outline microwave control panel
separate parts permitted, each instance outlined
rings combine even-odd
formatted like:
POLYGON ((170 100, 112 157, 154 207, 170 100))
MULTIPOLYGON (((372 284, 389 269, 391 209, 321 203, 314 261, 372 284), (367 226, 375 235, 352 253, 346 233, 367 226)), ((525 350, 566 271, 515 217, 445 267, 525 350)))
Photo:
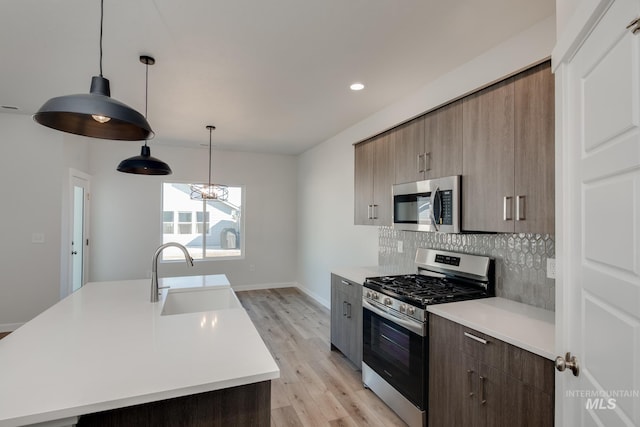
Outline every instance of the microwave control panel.
POLYGON ((439 194, 441 198, 441 203, 442 209, 439 224, 449 225, 453 225, 453 190, 440 190, 439 194))

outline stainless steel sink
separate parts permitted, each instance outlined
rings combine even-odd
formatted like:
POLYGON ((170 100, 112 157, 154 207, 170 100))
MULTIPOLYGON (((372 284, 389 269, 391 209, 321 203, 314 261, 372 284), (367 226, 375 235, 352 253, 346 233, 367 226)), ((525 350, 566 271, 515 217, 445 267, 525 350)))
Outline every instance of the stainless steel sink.
POLYGON ((169 289, 162 308, 161 315, 172 315, 199 312, 222 310, 227 309, 242 308, 240 303, 235 294, 231 288, 188 288, 184 289, 169 289))

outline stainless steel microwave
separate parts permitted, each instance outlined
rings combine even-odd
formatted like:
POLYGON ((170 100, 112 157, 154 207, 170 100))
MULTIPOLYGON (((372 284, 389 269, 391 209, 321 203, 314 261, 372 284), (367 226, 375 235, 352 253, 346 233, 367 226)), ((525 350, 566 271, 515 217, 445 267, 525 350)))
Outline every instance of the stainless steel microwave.
POLYGON ((460 175, 441 178, 393 185, 393 227, 396 229, 414 231, 433 231, 451 233, 460 233, 460 175))

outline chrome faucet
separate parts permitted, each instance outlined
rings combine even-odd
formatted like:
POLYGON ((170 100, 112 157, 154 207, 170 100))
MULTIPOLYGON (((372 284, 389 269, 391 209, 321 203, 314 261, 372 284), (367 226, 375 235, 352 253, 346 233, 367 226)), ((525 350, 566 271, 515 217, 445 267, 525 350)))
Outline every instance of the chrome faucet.
POLYGON ((174 242, 170 242, 159 246, 152 258, 152 267, 151 290, 151 303, 158 302, 159 298, 159 288, 158 283, 157 270, 158 258, 160 254, 165 248, 173 246, 181 249, 185 256, 185 260, 189 266, 194 267, 193 258, 189 254, 187 249, 182 245, 178 243, 174 242))

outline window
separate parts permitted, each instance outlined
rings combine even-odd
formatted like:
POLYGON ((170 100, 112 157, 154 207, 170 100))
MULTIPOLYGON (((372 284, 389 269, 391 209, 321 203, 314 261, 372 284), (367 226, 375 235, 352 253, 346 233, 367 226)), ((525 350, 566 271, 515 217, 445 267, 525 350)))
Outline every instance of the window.
MULTIPOLYGON (((214 259, 243 257, 243 220, 242 209, 243 187, 229 187, 229 196, 227 201, 209 200, 191 200, 190 196, 191 192, 189 184, 181 183, 163 183, 163 212, 162 221, 163 243, 176 242, 183 244, 194 259, 214 259)), ((162 252, 163 260, 183 260, 184 256, 180 250, 172 246, 162 252)))
POLYGON ((192 212, 178 212, 178 226, 179 234, 192 234, 192 212))
POLYGON ((166 234, 173 234, 174 232, 174 212, 170 211, 163 211, 163 233, 166 234))

